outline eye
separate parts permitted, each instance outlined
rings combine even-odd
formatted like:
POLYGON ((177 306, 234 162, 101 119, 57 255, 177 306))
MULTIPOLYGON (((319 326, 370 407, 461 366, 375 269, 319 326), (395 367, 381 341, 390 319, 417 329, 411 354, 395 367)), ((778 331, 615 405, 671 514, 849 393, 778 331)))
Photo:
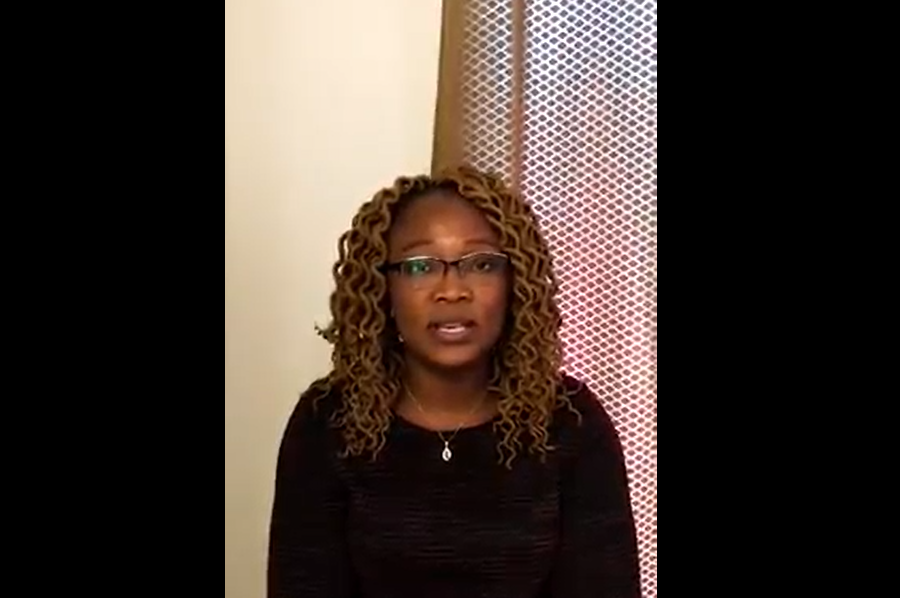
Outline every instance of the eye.
POLYGON ((424 259, 415 259, 403 263, 401 270, 403 275, 415 278, 429 275, 435 271, 436 267, 432 260, 424 259))
POLYGON ((472 257, 469 261, 468 270, 474 273, 483 274, 490 274, 502 271, 506 263, 505 258, 493 255, 478 255, 472 257))

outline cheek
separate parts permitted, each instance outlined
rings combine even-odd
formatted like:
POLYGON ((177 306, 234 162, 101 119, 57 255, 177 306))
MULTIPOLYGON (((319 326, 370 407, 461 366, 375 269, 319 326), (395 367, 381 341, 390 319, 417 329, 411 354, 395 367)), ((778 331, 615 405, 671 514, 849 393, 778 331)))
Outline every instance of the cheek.
POLYGON ((485 290, 480 297, 480 302, 485 317, 489 319, 496 327, 502 328, 505 323, 509 305, 510 294, 508 289, 504 288, 497 288, 495 289, 485 290))
POLYGON ((390 302, 394 316, 399 326, 403 326, 406 323, 415 322, 424 313, 423 302, 424 300, 422 294, 406 289, 401 289, 394 285, 390 287, 390 302))

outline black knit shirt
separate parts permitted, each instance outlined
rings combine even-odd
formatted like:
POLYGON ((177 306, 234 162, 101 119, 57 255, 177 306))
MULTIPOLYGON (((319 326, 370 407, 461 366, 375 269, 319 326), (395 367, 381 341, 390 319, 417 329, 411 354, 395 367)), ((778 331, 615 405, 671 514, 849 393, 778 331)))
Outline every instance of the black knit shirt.
POLYGON ((462 431, 451 444, 455 455, 449 463, 442 459, 444 444, 439 435, 396 417, 389 434, 387 446, 375 462, 367 458, 345 460, 339 456, 340 434, 328 424, 340 397, 334 396, 317 403, 302 399, 288 426, 279 459, 271 537, 268 596, 276 598, 641 598, 635 526, 621 444, 611 420, 596 398, 583 386, 568 378, 567 385, 579 389, 572 401, 583 417, 582 423, 566 409, 557 412, 549 440, 556 448, 543 464, 538 457, 520 457, 510 471, 498 462, 497 439, 492 423, 462 431))

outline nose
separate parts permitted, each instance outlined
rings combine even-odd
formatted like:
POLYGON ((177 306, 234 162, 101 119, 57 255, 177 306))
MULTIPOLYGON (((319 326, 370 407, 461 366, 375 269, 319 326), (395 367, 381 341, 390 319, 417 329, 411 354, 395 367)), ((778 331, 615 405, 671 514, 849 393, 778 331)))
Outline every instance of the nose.
POLYGON ((465 277, 461 275, 459 268, 455 266, 450 266, 445 268, 445 273, 435 288, 434 293, 435 301, 455 302, 471 300, 473 294, 472 289, 465 277))

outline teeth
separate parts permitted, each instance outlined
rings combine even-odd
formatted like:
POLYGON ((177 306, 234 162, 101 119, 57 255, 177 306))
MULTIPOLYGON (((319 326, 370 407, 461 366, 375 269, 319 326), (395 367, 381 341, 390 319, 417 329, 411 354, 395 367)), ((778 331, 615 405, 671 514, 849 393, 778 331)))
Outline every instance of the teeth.
POLYGON ((462 325, 458 324, 456 325, 444 325, 439 327, 441 331, 452 333, 458 333, 464 331, 466 328, 462 325))

